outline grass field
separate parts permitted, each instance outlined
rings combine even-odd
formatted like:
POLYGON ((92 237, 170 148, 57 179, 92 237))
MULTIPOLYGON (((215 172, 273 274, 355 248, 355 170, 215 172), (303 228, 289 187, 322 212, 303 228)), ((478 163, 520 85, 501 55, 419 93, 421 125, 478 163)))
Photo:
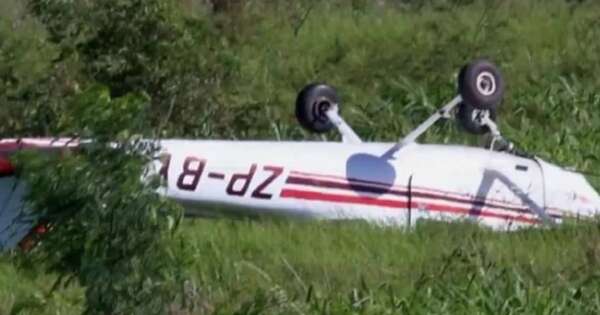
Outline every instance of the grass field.
POLYGON ((198 239, 193 251, 195 260, 206 262, 193 269, 199 284, 212 307, 225 313, 238 310, 285 314, 310 312, 343 314, 428 313, 483 314, 514 313, 572 313, 581 311, 598 312, 598 284, 594 270, 598 256, 598 232, 596 227, 569 228, 553 231, 526 231, 510 234, 486 232, 470 225, 425 224, 408 234, 394 228, 382 228, 359 223, 332 224, 328 223, 255 223, 199 222, 188 227, 187 234, 198 239))
MULTIPOLYGON (((214 70, 226 73, 215 86, 211 106, 188 108, 176 115, 165 136, 194 138, 271 139, 336 139, 336 135, 318 137, 302 131, 292 116, 296 90, 311 81, 326 81, 338 87, 344 101, 343 114, 366 140, 395 141, 455 93, 455 77, 460 66, 473 58, 485 55, 499 64, 509 85, 500 113, 500 125, 505 134, 525 149, 560 164, 593 171, 600 168, 600 26, 600 3, 596 1, 530 0, 490 1, 433 1, 419 9, 393 5, 372 5, 364 1, 340 1, 318 2, 304 21, 302 17, 312 2, 249 1, 245 13, 234 22, 216 23, 201 6, 188 13, 203 20, 210 36, 201 39, 206 48, 197 54, 213 54, 214 70)), ((185 222, 183 231, 192 280, 182 290, 198 314, 600 314, 600 225, 596 223, 510 233, 491 232, 468 224, 446 224, 424 223, 411 231, 356 222, 314 222, 197 220, 185 222)), ((25 255, 0 256, 0 314, 79 314, 83 308, 83 290, 75 283, 51 292, 56 276, 28 263, 25 255)), ((51 49, 37 23, 19 17, 13 0, 1 1, 0 5, 0 57, 16 59, 15 76, 46 71, 51 49), (4 43, 30 48, 31 54, 15 55, 4 54, 4 43)), ((423 141, 449 143, 474 143, 478 140, 465 134, 453 123, 441 123, 427 134, 423 141)), ((600 189, 598 179, 590 179, 600 189)))
MULTIPOLYGON (((409 232, 396 228, 374 226, 359 222, 314 222, 198 220, 186 223, 184 228, 194 284, 183 288, 199 314, 485 314, 597 314, 600 310, 600 274, 597 269, 600 258, 600 230, 597 225, 567 226, 551 230, 525 230, 512 233, 491 232, 468 224, 448 224, 424 223, 409 232)), ((0 314, 24 306, 23 314, 71 314, 77 312, 83 300, 76 284, 47 296, 54 277, 29 270, 17 269, 8 258, 0 262, 0 314)))

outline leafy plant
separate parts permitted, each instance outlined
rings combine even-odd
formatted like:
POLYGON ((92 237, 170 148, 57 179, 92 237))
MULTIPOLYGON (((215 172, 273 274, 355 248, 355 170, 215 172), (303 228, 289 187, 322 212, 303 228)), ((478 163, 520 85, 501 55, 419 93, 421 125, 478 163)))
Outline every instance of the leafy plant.
POLYGON ((148 98, 132 94, 113 99, 106 88, 97 87, 84 92, 76 98, 69 107, 77 121, 67 123, 74 130, 79 130, 82 135, 93 137, 91 142, 83 144, 79 152, 64 152, 60 154, 40 154, 36 152, 24 152, 17 158, 17 165, 21 165, 21 177, 30 184, 28 200, 35 216, 48 225, 48 230, 39 244, 28 256, 59 276, 55 287, 74 279, 85 289, 85 314, 163 314, 175 300, 184 280, 183 251, 176 232, 182 214, 178 207, 162 198, 155 192, 160 181, 146 173, 155 149, 153 143, 139 140, 135 135, 144 130, 144 111, 148 104, 148 98))

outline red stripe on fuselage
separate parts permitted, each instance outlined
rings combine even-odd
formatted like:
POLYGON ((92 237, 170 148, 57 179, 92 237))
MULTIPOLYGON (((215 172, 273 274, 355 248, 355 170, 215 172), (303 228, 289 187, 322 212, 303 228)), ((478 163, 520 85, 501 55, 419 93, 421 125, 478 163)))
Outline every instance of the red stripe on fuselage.
MULTIPOLYGON (((302 177, 296 176, 290 176, 285 183, 324 188, 331 188, 340 189, 357 192, 365 192, 377 194, 388 194, 400 196, 408 196, 408 190, 392 189, 399 186, 389 186, 384 188, 381 184, 374 186, 364 183, 354 183, 350 181, 345 183, 328 180, 302 177)), ((496 208, 500 210, 511 211, 526 214, 531 214, 530 210, 522 207, 520 208, 486 202, 480 198, 468 198, 454 197, 447 194, 428 192, 421 192, 412 190, 411 197, 420 198, 440 200, 468 204, 473 207, 478 207, 496 208)))
MULTIPOLYGON (((502 207, 510 208, 516 211, 521 210, 529 211, 529 209, 520 204, 503 200, 499 200, 497 199, 477 196, 471 197, 467 195, 455 192, 436 189, 428 187, 412 186, 411 188, 413 194, 420 191, 420 193, 425 194, 431 193, 437 196, 446 196, 451 195, 460 198, 470 198, 467 200, 474 200, 478 202, 484 202, 489 205, 494 206, 500 203, 502 207)), ((378 187, 382 187, 389 189, 391 185, 381 182, 373 181, 335 175, 328 175, 305 172, 291 171, 290 174, 290 178, 295 175, 308 178, 320 180, 338 180, 353 184, 374 185, 378 187)), ((394 185, 390 188, 408 189, 406 186, 394 185)))
MULTIPOLYGON (((294 189, 283 189, 281 193, 281 198, 288 198, 315 201, 319 201, 376 206, 407 209, 409 206, 408 202, 404 201, 376 198, 360 196, 353 196, 319 192, 298 190, 294 189)), ((425 206, 427 211, 443 212, 458 215, 467 215, 471 214, 471 208, 467 208, 445 205, 429 202, 418 202, 419 205, 425 206)), ((476 215, 478 217, 486 217, 533 224, 541 223, 538 219, 533 219, 521 216, 516 216, 506 215, 484 210, 479 210, 476 215)))
MULTIPOLYGON (((352 178, 334 175, 327 175, 295 171, 291 171, 286 183, 291 184, 325 188, 331 188, 378 194, 388 194, 400 196, 408 196, 408 187, 397 185, 392 185, 380 182, 352 178)), ((504 200, 499 200, 492 198, 477 196, 471 196, 450 191, 446 191, 430 188, 413 186, 411 192, 411 197, 447 201, 467 204, 476 209, 471 209, 478 212, 477 208, 495 208, 496 210, 509 211, 524 214, 535 214, 528 206, 504 200)), ((564 215, 555 213, 549 213, 550 217, 557 219, 561 219, 564 215)))

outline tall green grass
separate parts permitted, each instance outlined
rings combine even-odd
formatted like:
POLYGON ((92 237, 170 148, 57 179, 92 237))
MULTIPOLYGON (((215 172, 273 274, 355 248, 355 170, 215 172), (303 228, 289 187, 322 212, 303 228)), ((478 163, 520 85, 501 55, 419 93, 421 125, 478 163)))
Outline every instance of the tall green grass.
MULTIPOLYGON (((361 135, 369 140, 395 141, 456 93, 456 75, 461 66, 474 58, 484 56, 499 64, 508 85, 505 101, 500 111, 500 124, 506 135, 519 143, 526 149, 557 162, 592 170, 598 168, 600 145, 596 138, 600 130, 600 99, 597 89, 600 84, 599 30, 596 26, 600 12, 598 3, 589 1, 577 6, 565 1, 551 0, 547 1, 476 1, 471 5, 440 11, 429 8, 413 11, 368 6, 357 12, 350 5, 320 4, 311 11, 299 32, 295 36, 293 20, 285 8, 262 9, 261 14, 247 13, 247 21, 229 38, 231 50, 227 52, 235 74, 219 92, 221 106, 229 112, 244 111, 244 115, 233 120, 229 137, 254 138, 304 139, 312 136, 302 132, 293 119, 293 106, 296 93, 304 84, 314 81, 325 81, 337 87, 343 99, 344 114, 361 135)), ((441 124, 425 136, 424 141, 475 143, 474 139, 466 135, 454 124, 441 124)), ((215 119, 229 119, 225 113, 215 119)))
MULTIPOLYGON (((195 314, 597 314, 600 310, 600 284, 597 266, 600 261, 600 229, 594 224, 573 226, 569 225, 549 230, 527 230, 511 233, 492 232, 469 224, 421 223, 411 232, 395 228, 370 225, 362 222, 310 222, 197 220, 185 223, 185 236, 189 243, 188 251, 193 281, 182 288, 195 314)), ((77 285, 70 285, 69 290, 47 295, 54 277, 36 274, 35 267, 26 272, 13 268, 11 261, 0 262, 0 298, 4 303, 0 310, 5 312, 23 307, 23 314, 71 314, 78 311, 81 298, 77 285)))
POLYGON ((214 309, 224 314, 251 308, 277 314, 310 312, 339 314, 354 313, 370 314, 404 312, 420 314, 439 313, 485 314, 514 312, 566 314, 573 311, 598 311, 599 303, 597 274, 594 269, 600 254, 598 246, 599 234, 596 226, 568 227, 550 231, 531 230, 508 234, 486 231, 467 224, 422 224, 409 234, 395 228, 378 227, 358 222, 334 223, 239 222, 199 221, 188 224, 187 233, 194 242, 191 252, 198 263, 194 271, 203 299, 214 309))
POLYGON ((52 290, 52 286, 57 278, 53 275, 42 274, 40 266, 27 265, 26 257, 9 256, 5 254, 0 260, 0 314, 79 314, 83 309, 83 290, 73 285, 66 289, 62 290, 52 290))

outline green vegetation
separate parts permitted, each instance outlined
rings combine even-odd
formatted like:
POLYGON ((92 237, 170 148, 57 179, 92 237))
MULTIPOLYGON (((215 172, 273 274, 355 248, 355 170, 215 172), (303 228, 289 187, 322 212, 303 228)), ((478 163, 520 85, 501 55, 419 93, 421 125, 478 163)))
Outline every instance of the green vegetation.
POLYGON ((96 140, 76 154, 66 153, 62 155, 41 155, 34 152, 22 152, 15 157, 16 165, 22 165, 21 177, 29 183, 29 203, 43 221, 48 222, 49 232, 42 237, 42 241, 24 257, 28 264, 38 264, 59 275, 54 286, 59 287, 75 279, 85 290, 85 314, 164 314, 167 306, 175 300, 184 277, 183 260, 186 256, 174 233, 176 225, 183 216, 180 208, 154 193, 161 181, 151 178, 140 179, 154 149, 151 143, 135 141, 125 135, 144 125, 145 117, 139 113, 148 100, 132 94, 112 100, 107 89, 90 89, 77 98, 70 107, 78 119, 70 124, 76 130, 90 132, 96 140))
MULTIPOLYGON (((485 55, 500 65, 509 87, 499 118, 504 133, 525 149, 553 161, 595 172, 600 166, 600 53, 600 4, 596 1, 536 0, 476 1, 427 0, 367 1, 258 1, 224 0, 212 10, 202 1, 117 0, 93 1, 4 0, 0 4, 0 136, 82 135, 124 141, 143 137, 319 139, 302 131, 292 116, 295 93, 309 81, 326 81, 340 88, 345 118, 368 140, 394 141, 455 94, 455 77, 461 65, 474 58, 485 55)), ((503 234, 486 231, 467 225, 426 224, 411 232, 356 223, 189 221, 174 233, 169 224, 145 219, 133 231, 118 230, 117 245, 129 246, 143 240, 176 246, 141 247, 127 253, 157 260, 143 277, 166 279, 159 298, 178 298, 167 307, 171 313, 244 314, 596 314, 600 312, 600 282, 596 268, 600 259, 600 231, 597 224, 503 234), (156 239, 145 234, 134 238, 148 225, 161 230, 156 239), (166 248, 178 253, 161 255, 166 248)), ((91 152, 56 163, 57 169, 32 168, 30 176, 37 176, 38 189, 31 199, 49 213, 90 208, 83 220, 66 224, 75 230, 48 236, 64 240, 45 243, 30 256, 10 252, 0 259, 0 314, 131 313, 124 308, 101 308, 90 292, 121 292, 125 301, 136 275, 123 279, 123 291, 94 287, 107 273, 88 274, 69 271, 74 281, 56 281, 66 271, 56 267, 56 262, 64 262, 66 236, 99 236, 88 240, 106 240, 110 235, 80 232, 85 222, 97 233, 111 229, 103 220, 108 215, 94 199, 101 195, 115 201, 110 212, 137 209, 142 218, 159 208, 145 186, 119 192, 107 191, 104 185, 138 177, 145 150, 132 155, 122 151, 104 165, 101 160, 111 154, 97 148, 101 154, 91 152), (87 173, 100 183, 92 188, 76 183, 50 191, 49 174, 62 179, 87 173), (74 190, 80 193, 80 202, 63 209, 49 201, 74 190), (121 174, 104 176, 121 165, 131 166, 121 174), (69 162, 82 166, 80 170, 68 171, 69 162), (39 261, 56 251, 55 260, 39 261)), ((450 121, 429 131, 422 141, 475 143, 450 121)), ((80 258, 111 257, 111 249, 97 244, 81 249, 78 241, 71 241, 80 258)), ((82 271, 79 263, 67 266, 82 271)), ((128 266, 116 269, 127 274, 128 266)), ((110 259, 97 261, 108 266, 110 259)), ((176 222, 176 208, 170 212, 176 222)))
MULTIPOLYGON (((190 245, 187 253, 194 262, 190 270, 194 281, 185 288, 194 314, 499 314, 596 314, 600 308, 598 272, 597 267, 600 257, 600 231, 597 226, 567 226, 552 230, 532 230, 506 234, 486 231, 466 224, 424 224, 408 234, 396 228, 377 227, 358 222, 335 223, 301 222, 243 222, 202 220, 185 223, 184 235, 190 245)), ((3 280, 0 285, 0 292, 5 305, 33 303, 44 307, 25 310, 24 314, 69 314, 79 309, 81 300, 77 286, 72 285, 47 297, 49 277, 32 276, 31 271, 15 271, 10 262, 5 260, 0 269, 3 280)))
POLYGON ((359 223, 337 224, 303 224, 273 223, 265 225, 256 223, 199 222, 191 225, 186 234, 196 241, 192 254, 203 262, 193 270, 206 298, 213 308, 223 314, 232 313, 237 310, 284 314, 296 313, 373 314, 409 313, 424 314, 436 313, 473 314, 522 313, 595 313, 598 309, 598 282, 593 276, 598 243, 596 227, 586 227, 576 230, 566 228, 551 232, 530 231, 506 235, 483 231, 473 226, 432 224, 421 226, 412 233, 404 233, 396 228, 382 228, 359 223))

